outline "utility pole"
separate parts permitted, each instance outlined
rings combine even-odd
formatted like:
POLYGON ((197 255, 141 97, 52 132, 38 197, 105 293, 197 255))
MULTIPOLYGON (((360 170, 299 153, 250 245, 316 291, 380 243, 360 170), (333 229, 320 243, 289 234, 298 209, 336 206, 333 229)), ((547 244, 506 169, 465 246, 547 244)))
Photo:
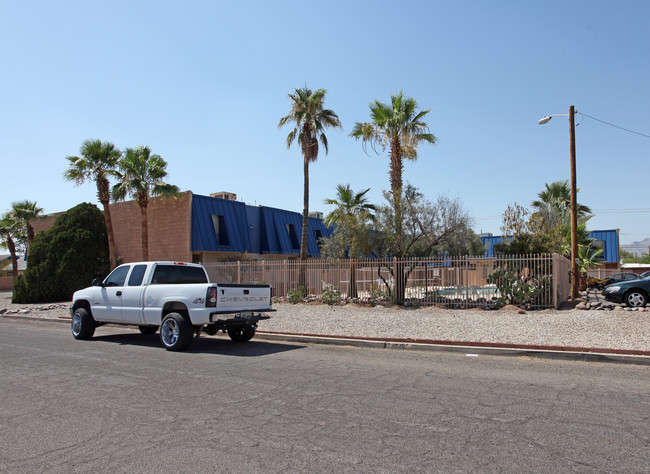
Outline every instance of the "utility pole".
POLYGON ((572 280, 572 298, 576 300, 579 296, 578 252, 577 219, 577 189, 576 166, 575 131, 575 120, 574 116, 575 112, 573 104, 569 108, 570 144, 570 161, 571 197, 571 258, 572 280))

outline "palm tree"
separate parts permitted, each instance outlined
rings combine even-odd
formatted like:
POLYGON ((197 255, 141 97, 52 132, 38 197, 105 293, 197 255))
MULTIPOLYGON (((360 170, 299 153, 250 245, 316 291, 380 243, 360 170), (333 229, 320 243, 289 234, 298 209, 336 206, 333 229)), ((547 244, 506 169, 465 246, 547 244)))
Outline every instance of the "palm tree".
MULTIPOLYGON (((570 211, 571 199, 571 194, 568 180, 563 181, 556 181, 550 184, 545 183, 545 189, 538 194, 539 200, 534 200, 530 205, 542 213, 545 210, 549 210, 557 215, 561 215, 566 212, 570 211)), ((577 210, 579 219, 584 217, 592 212, 590 208, 577 202, 577 210)), ((576 192, 580 190, 578 188, 576 192)))
POLYGON ((85 140, 80 149, 80 156, 68 156, 69 166, 64 174, 64 178, 69 181, 74 181, 77 186, 88 180, 92 180, 96 182, 98 199, 103 206, 108 238, 110 263, 111 269, 116 266, 116 254, 115 243, 109 204, 111 195, 108 176, 114 176, 120 158, 123 154, 112 143, 95 140, 85 140))
POLYGON ((367 234, 363 235, 358 235, 361 228, 365 229, 368 221, 374 220, 374 215, 372 214, 377 208, 369 202, 365 195, 369 192, 370 188, 356 193, 352 191, 349 184, 345 185, 338 184, 337 189, 337 198, 333 199, 329 198, 324 200, 324 204, 336 206, 334 210, 327 215, 324 221, 326 225, 330 227, 335 225, 345 229, 349 239, 348 241, 350 258, 350 285, 348 297, 353 298, 357 298, 356 279, 356 270, 355 259, 362 253, 359 240, 367 241, 367 234))
POLYGON ((342 128, 341 123, 337 115, 331 110, 324 108, 325 89, 318 89, 314 91, 306 87, 299 89, 294 89, 294 93, 288 94, 291 101, 291 112, 281 119, 278 125, 279 129, 289 122, 295 123, 295 127, 291 131, 287 137, 286 141, 288 149, 296 139, 300 145, 304 160, 304 190, 303 215, 300 258, 307 259, 309 199, 309 163, 317 161, 319 150, 319 140, 325 149, 325 153, 328 154, 328 142, 324 130, 328 128, 342 128))
POLYGON ((127 148, 124 158, 119 163, 119 170, 117 174, 119 182, 112 189, 113 198, 117 201, 123 200, 128 195, 134 196, 141 210, 142 234, 142 246, 143 260, 148 261, 148 233, 147 208, 150 198, 157 196, 170 197, 178 195, 179 191, 178 186, 167 184, 163 180, 167 175, 167 162, 157 154, 151 154, 150 148, 142 146, 135 149, 127 148))
POLYGON ((36 202, 32 202, 27 200, 12 203, 12 207, 16 219, 22 223, 25 227, 27 241, 26 242, 29 247, 34 239, 34 229, 32 223, 42 215, 43 209, 38 207, 36 202))
MULTIPOLYGON (((356 122, 350 135, 358 140, 362 140, 364 147, 369 142, 373 148, 378 144, 383 149, 390 148, 390 177, 392 204, 394 211, 395 241, 398 247, 393 250, 394 257, 404 257, 403 236, 403 214, 402 191, 403 184, 402 175, 404 158, 414 161, 418 158, 417 149, 418 145, 424 142, 432 144, 437 143, 437 138, 429 131, 427 123, 423 120, 430 110, 420 110, 414 98, 404 98, 402 92, 396 95, 391 95, 391 104, 386 104, 376 100, 370 104, 370 113, 372 121, 363 123, 356 122)), ((395 300, 396 304, 402 304, 405 292, 406 278, 402 264, 397 264, 393 270, 395 281, 395 300)))
POLYGON ((417 148, 420 143, 425 142, 433 144, 437 143, 437 138, 428 131, 428 126, 423 120, 430 110, 418 110, 418 105, 414 98, 404 98, 401 91, 398 95, 391 95, 391 104, 382 103, 376 100, 369 105, 372 122, 355 123, 350 135, 357 139, 361 139, 364 144, 369 143, 373 146, 380 145, 384 150, 387 146, 390 150, 390 177, 391 191, 395 200, 400 196, 403 185, 402 176, 404 158, 414 161, 418 159, 417 148))
POLYGON ((18 259, 16 247, 16 241, 21 240, 24 236, 24 232, 22 232, 22 227, 12 211, 7 211, 0 219, 0 237, 4 246, 6 246, 9 251, 11 256, 13 281, 16 280, 18 269, 18 259))
POLYGON ((370 188, 360 192, 354 193, 348 184, 344 186, 340 184, 337 187, 337 198, 334 199, 328 198, 324 200, 324 204, 337 206, 334 210, 327 215, 324 221, 327 226, 331 226, 336 224, 341 221, 344 217, 356 217, 365 212, 373 212, 377 209, 373 204, 369 203, 365 195, 369 192, 370 188))

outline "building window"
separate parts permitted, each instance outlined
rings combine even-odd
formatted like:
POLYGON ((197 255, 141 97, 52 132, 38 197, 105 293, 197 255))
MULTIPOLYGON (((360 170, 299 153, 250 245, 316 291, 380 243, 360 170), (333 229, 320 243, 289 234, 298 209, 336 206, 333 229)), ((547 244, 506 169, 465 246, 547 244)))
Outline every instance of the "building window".
POLYGON ((300 248, 300 244, 296 233, 295 226, 292 224, 286 224, 286 226, 290 241, 293 249, 295 250, 299 250, 300 248))
POLYGON ((225 222, 224 216, 212 214, 212 219, 218 246, 230 246, 229 239, 225 222))
POLYGON ((594 260, 599 261, 604 261, 606 257, 605 252, 605 244, 604 240, 594 240, 592 244, 593 249, 596 251, 599 249, 603 250, 603 252, 596 256, 594 260))
POLYGON ((322 239, 322 234, 320 230, 316 229, 314 231, 314 235, 316 239, 317 244, 320 244, 320 240, 322 239))

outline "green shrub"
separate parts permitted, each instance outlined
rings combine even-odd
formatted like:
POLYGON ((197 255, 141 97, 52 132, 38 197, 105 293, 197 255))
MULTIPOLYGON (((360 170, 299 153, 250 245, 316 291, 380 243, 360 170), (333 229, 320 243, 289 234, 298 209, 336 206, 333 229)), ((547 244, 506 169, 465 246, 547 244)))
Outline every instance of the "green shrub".
POLYGON ((304 286, 300 286, 294 290, 289 290, 288 293, 288 299, 292 304, 296 304, 302 301, 306 292, 306 290, 304 286))
POLYGON ((331 305, 338 303, 340 298, 340 292, 336 286, 332 285, 326 285, 323 289, 322 297, 321 298, 324 303, 331 305))
POLYGON ((70 300, 74 291, 89 286, 94 278, 107 276, 109 270, 108 245, 104 215, 94 204, 82 203, 58 217, 51 229, 37 234, 29 249, 28 265, 22 279, 17 279, 13 296, 13 303, 26 303, 64 301, 70 300))
POLYGON ((499 295, 492 298, 496 303, 498 308, 508 304, 517 305, 521 306, 529 304, 538 296, 544 292, 544 285, 548 280, 544 277, 540 278, 528 277, 524 277, 519 271, 507 269, 498 269, 487 278, 488 282, 497 285, 499 295))

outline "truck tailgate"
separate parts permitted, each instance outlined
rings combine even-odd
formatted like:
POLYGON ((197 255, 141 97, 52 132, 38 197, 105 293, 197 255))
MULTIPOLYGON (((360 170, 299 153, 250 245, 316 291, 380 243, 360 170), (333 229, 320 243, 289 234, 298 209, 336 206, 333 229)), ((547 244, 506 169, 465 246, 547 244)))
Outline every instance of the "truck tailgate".
POLYGON ((250 285, 228 284, 218 284, 217 289, 217 303, 215 312, 220 313, 233 313, 251 311, 268 311, 272 309, 271 294, 271 289, 270 285, 250 285))

